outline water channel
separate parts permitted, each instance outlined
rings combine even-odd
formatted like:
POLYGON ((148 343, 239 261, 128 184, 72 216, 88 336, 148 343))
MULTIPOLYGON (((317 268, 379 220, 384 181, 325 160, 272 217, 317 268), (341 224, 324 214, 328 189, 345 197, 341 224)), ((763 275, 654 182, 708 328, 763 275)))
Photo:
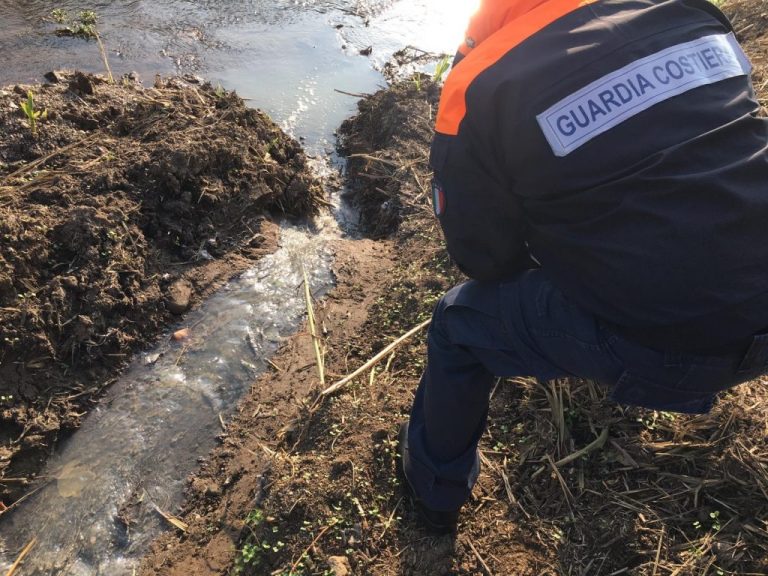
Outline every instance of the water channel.
MULTIPOLYGON (((172 513, 180 504, 185 480, 215 443, 222 417, 226 418, 283 339, 294 333, 306 310, 301 286, 305 272, 314 295, 320 296, 332 286, 328 242, 345 233, 341 208, 304 226, 282 226, 280 249, 221 291, 183 321, 192 327, 190 339, 181 345, 166 338, 158 348, 139 356, 74 436, 63 445, 42 474, 47 480, 20 508, 0 520, 0 569, 7 570, 22 547, 34 536, 38 541, 33 551, 16 574, 129 575, 164 525, 157 509, 172 513), (125 507, 140 504, 139 522, 128 531, 118 520, 125 507)), ((289 133, 301 139, 320 171, 333 169, 333 132, 343 119, 353 113, 357 100, 335 90, 354 93, 371 92, 385 83, 379 71, 394 51, 409 44, 431 52, 451 52, 457 44, 473 2, 442 0, 293 1, 279 0, 215 1, 205 0, 15 2, 0 0, 0 85, 37 82, 51 68, 74 68, 101 72, 99 56, 93 43, 53 35, 54 25, 44 19, 53 8, 96 10, 115 74, 136 71, 147 80, 158 74, 194 73, 237 92, 268 113, 289 133)))

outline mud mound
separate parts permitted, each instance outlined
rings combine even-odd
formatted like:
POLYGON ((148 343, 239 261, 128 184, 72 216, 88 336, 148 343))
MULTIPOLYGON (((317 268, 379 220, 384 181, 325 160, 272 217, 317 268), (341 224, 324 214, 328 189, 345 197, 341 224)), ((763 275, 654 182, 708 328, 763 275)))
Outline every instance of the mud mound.
POLYGON ((360 226, 364 233, 373 238, 381 238, 394 232, 407 214, 412 213, 419 197, 428 200, 429 180, 418 176, 427 169, 429 146, 433 132, 433 120, 439 100, 440 86, 422 74, 392 86, 360 101, 358 115, 344 122, 340 129, 340 151, 348 157, 348 199, 360 212, 360 226))
POLYGON ((0 458, 0 470, 8 466, 9 457, 28 447, 43 450, 59 429, 77 425, 77 414, 93 391, 87 391, 124 363, 132 352, 152 341, 173 316, 186 310, 198 295, 238 272, 268 247, 266 215, 302 216, 314 211, 322 192, 310 173, 299 144, 288 137, 260 111, 248 109, 239 97, 193 78, 159 80, 148 90, 129 76, 114 86, 95 76, 62 72, 49 74, 52 83, 34 87, 18 86, 0 91, 0 319, 0 401, 5 457, 0 458), (47 109, 47 118, 39 120, 36 136, 18 106, 31 88, 37 110, 47 109))

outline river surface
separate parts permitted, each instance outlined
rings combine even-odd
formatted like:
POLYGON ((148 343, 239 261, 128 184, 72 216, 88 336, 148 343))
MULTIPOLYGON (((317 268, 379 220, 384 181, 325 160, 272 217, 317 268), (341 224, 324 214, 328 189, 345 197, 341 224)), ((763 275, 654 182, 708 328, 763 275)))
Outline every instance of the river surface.
MULTIPOLYGON (((307 311, 301 286, 306 277, 316 298, 332 287, 329 242, 345 234, 343 207, 304 226, 282 226, 280 248, 189 315, 182 326, 191 326, 190 339, 178 344, 166 337, 158 348, 139 356, 81 427, 52 457, 34 494, 15 511, 0 518, 0 570, 7 570, 22 548, 34 538, 36 544, 16 575, 70 574, 74 576, 131 575, 149 544, 167 524, 158 511, 171 515, 179 508, 186 479, 214 444, 221 425, 282 341, 294 333, 307 311), (129 530, 119 519, 128 515, 132 518, 129 530)), ((62 0, 57 2, 0 0, 0 85, 38 82, 50 69, 71 68, 103 72, 96 43, 54 34, 57 26, 47 18, 53 8, 62 8, 73 14, 85 9, 94 9, 115 76, 136 70, 147 84, 156 76, 192 73, 236 91, 253 106, 264 110, 288 132, 303 142, 320 172, 338 168, 333 157, 334 131, 355 109, 358 98, 339 92, 366 93, 386 84, 380 71, 395 51, 409 45, 425 51, 453 53, 474 3, 462 0, 270 1, 141 0, 104 2, 62 0)))
POLYGON ((311 152, 319 152, 332 143, 332 134, 343 119, 355 111, 356 98, 341 95, 333 89, 354 93, 370 92, 385 83, 379 71, 395 51, 410 45, 426 51, 453 53, 461 38, 468 14, 477 0, 165 0, 80 1, 0 0, 0 85, 41 82, 43 73, 55 68, 75 68, 99 73, 104 71, 96 42, 55 35, 58 27, 49 17, 54 8, 64 9, 72 16, 85 9, 95 10, 112 69, 116 75, 136 70, 147 84, 158 74, 195 73, 236 92, 280 122, 286 130, 304 138, 311 152), (370 46, 370 56, 359 54, 370 46))

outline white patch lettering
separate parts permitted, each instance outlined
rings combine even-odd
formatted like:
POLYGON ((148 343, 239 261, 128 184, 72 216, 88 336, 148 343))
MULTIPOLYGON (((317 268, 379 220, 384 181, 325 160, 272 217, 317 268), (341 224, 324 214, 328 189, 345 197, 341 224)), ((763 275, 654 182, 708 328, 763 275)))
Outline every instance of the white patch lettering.
POLYGON ((752 66, 732 33, 707 36, 671 47, 636 61, 597 80, 563 99, 537 116, 537 120, 556 157, 564 157, 587 142, 654 105, 698 87, 714 83, 729 78, 750 74, 752 66))

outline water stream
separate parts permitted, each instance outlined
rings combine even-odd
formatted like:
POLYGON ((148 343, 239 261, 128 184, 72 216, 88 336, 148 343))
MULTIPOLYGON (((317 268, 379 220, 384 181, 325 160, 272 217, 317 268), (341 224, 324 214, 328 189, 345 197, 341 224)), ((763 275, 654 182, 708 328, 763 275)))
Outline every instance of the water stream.
MULTIPOLYGON (((36 546, 17 574, 130 575, 152 539, 167 525, 157 510, 172 513, 179 507, 186 478, 215 443, 221 417, 226 418, 283 339, 293 334, 306 312, 302 283, 305 270, 314 295, 321 296, 332 284, 328 243, 341 235, 336 219, 345 211, 341 208, 304 226, 282 226, 280 248, 185 318, 184 325, 190 327, 189 339, 176 343, 168 336, 159 347, 137 358, 104 399, 48 464, 38 489, 23 505, 0 520, 0 569, 6 570, 23 546, 35 536, 36 546), (130 531, 120 518, 131 515, 130 531)), ((96 10, 115 74, 136 70, 147 79, 155 74, 196 73, 238 93, 267 112, 291 134, 301 139, 321 171, 331 169, 334 129, 355 110, 356 99, 334 91, 371 92, 385 83, 377 71, 397 49, 410 44, 429 51, 453 51, 473 2, 458 0, 305 0, 248 0, 239 2, 202 0, 42 1, 0 1, 0 83, 37 82, 50 68, 76 68, 100 72, 100 62, 94 44, 53 35, 54 25, 41 19, 55 8, 96 10), (359 52, 370 45, 374 49, 368 58, 359 52)))
POLYGON ((294 333, 306 310, 303 277, 305 270, 314 294, 319 297, 332 283, 326 240, 337 235, 333 222, 310 233, 302 228, 283 226, 279 251, 260 260, 256 266, 185 318, 190 337, 179 342, 168 339, 156 349, 140 356, 86 420, 81 428, 46 467, 47 484, 1 526, 0 533, 7 539, 8 550, 17 549, 36 536, 37 540, 26 574, 129 574, 149 542, 163 526, 159 510, 167 513, 178 508, 186 475, 196 467, 197 458, 210 450, 221 431, 219 415, 226 415, 266 365, 266 361, 283 339, 294 333), (129 531, 121 516, 131 516, 129 531))

